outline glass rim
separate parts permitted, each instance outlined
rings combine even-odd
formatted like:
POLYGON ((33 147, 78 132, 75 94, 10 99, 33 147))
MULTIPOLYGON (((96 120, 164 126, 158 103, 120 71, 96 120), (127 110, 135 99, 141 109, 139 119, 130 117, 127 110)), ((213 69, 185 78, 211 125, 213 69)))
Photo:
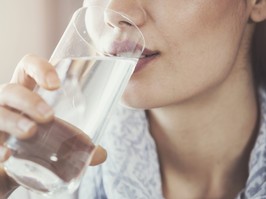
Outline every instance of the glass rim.
MULTIPOLYGON (((102 6, 98 5, 85 5, 87 6, 83 6, 77 9, 72 16, 72 18, 70 22, 71 25, 72 23, 74 27, 79 36, 86 44, 91 46, 91 44, 87 41, 84 38, 80 33, 80 32, 77 27, 75 21, 79 15, 83 10, 92 9, 90 8, 100 9, 104 11, 106 11, 117 14, 121 16, 131 25, 136 29, 139 35, 139 37, 141 41, 142 45, 141 46, 141 52, 143 52, 145 48, 146 44, 144 36, 140 29, 135 23, 134 21, 130 19, 128 15, 125 14, 114 10, 107 7, 102 6)), ((140 54, 140 57, 131 57, 134 58, 140 58, 141 56, 140 54)), ((129 57, 124 57, 127 58, 131 58, 129 57)))

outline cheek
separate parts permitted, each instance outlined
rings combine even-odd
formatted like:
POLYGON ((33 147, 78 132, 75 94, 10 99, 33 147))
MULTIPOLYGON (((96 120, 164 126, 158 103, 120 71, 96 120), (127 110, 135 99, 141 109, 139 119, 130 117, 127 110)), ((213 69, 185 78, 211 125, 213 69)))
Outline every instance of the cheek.
MULTIPOLYGON (((171 27, 168 27, 169 31, 164 35, 166 46, 165 54, 169 59, 168 64, 174 68, 179 72, 177 75, 186 82, 184 78, 192 80, 186 85, 192 85, 192 83, 199 85, 206 85, 211 84, 211 81, 218 83, 229 74, 233 67, 238 55, 246 20, 244 16, 245 11, 244 2, 236 1, 223 0, 223 1, 212 0, 207 4, 203 4, 196 8, 194 6, 194 12, 190 13, 186 16, 186 20, 179 19, 176 21, 181 21, 178 25, 174 27, 175 30, 173 34, 169 34, 171 27)), ((183 13, 182 18, 185 17, 183 13)))
POLYGON ((175 1, 174 5, 164 6, 164 10, 157 13, 158 10, 156 10, 156 16, 154 16, 155 25, 155 29, 158 31, 161 38, 167 44, 166 47, 177 47, 185 42, 190 43, 200 42, 201 39, 208 43, 208 37, 211 37, 213 34, 218 35, 220 34, 221 39, 224 38, 222 34, 226 33, 235 34, 236 31, 239 31, 239 24, 243 23, 243 18, 245 21, 245 16, 246 8, 245 1, 241 0, 197 0, 187 1, 178 0, 180 1, 175 1))
MULTIPOLYGON (((179 8, 172 5, 163 8, 172 11, 165 14, 158 12, 155 19, 155 34, 158 40, 152 41, 159 45, 162 52, 161 59, 149 68, 151 69, 138 78, 133 78, 128 87, 125 93, 124 98, 127 104, 136 107, 149 108, 167 105, 184 101, 195 97, 222 83, 229 75, 232 70, 238 54, 244 27, 245 20, 244 15, 244 2, 241 0, 194 0, 192 4, 187 1, 183 1, 190 6, 180 5, 181 9, 173 9, 170 7, 179 8)), ((183 2, 181 0, 176 2, 183 2)))

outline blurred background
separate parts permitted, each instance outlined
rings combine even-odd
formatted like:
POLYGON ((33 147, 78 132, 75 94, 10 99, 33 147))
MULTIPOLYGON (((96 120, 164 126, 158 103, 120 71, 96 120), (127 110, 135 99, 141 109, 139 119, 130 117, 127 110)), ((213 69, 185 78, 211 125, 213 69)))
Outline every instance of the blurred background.
POLYGON ((0 84, 9 81, 16 65, 25 54, 32 53, 48 59, 67 25, 72 15, 76 9, 82 6, 82 0, 7 0, 1 0, 0 13, 0 84))

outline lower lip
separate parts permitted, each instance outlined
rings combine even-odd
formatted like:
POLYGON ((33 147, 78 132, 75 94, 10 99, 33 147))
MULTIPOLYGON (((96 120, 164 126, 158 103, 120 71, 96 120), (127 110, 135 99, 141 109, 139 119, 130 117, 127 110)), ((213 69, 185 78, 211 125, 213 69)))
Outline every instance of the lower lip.
POLYGON ((135 73, 141 70, 147 66, 149 62, 153 61, 158 55, 159 54, 156 54, 145 58, 141 58, 139 59, 134 71, 134 73, 135 73))

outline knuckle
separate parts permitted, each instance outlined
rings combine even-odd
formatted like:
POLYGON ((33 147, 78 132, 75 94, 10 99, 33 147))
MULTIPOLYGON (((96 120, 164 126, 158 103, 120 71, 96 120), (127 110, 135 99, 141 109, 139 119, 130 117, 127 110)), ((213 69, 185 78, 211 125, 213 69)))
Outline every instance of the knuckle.
POLYGON ((22 58, 18 64, 18 68, 25 73, 29 75, 33 75, 31 74, 32 70, 34 71, 39 69, 38 68, 42 65, 42 61, 41 58, 40 58, 33 54, 28 54, 26 55, 22 58))
POLYGON ((16 93, 17 98, 18 99, 13 101, 15 101, 14 103, 17 109, 19 109, 24 112, 30 112, 34 111, 37 105, 41 102, 42 102, 42 98, 37 94, 33 92, 28 92, 26 89, 25 92, 21 91, 16 93), (25 100, 20 100, 23 99, 25 100))
POLYGON ((41 84, 41 85, 45 83, 45 80, 48 73, 55 70, 54 68, 47 60, 32 54, 27 54, 29 55, 25 55, 21 60, 18 65, 19 70, 17 70, 23 72, 21 73, 29 77, 30 77, 36 81, 36 83, 41 84))
POLYGON ((25 55, 24 55, 21 60, 20 62, 22 63, 26 63, 30 61, 31 60, 37 56, 33 55, 35 54, 29 53, 25 55))
POLYGON ((30 64, 28 63, 31 63, 35 56, 36 55, 30 54, 26 54, 26 55, 22 57, 20 61, 19 61, 17 66, 20 70, 25 71, 24 69, 30 64))
POLYGON ((8 91, 13 90, 17 88, 18 84, 14 83, 5 83, 7 84, 2 84, 0 88, 0 91, 8 91))
POLYGON ((49 62, 44 59, 34 54, 30 54, 32 53, 25 55, 21 60, 22 65, 24 68, 34 66, 34 68, 39 69, 37 68, 42 68, 42 66, 47 64, 49 62))
POLYGON ((18 111, 21 112, 29 112, 29 113, 33 111, 39 103, 43 101, 41 97, 38 94, 31 91, 18 84, 4 84, 6 85, 1 85, 0 92, 0 107, 1 105, 0 109, 0 118, 1 123, 3 123, 2 121, 6 119, 3 117, 1 117, 5 114, 7 114, 6 111, 10 111, 12 110, 7 110, 6 107, 13 108, 18 111))
POLYGON ((40 96, 36 94, 32 96, 31 99, 31 103, 27 104, 31 107, 29 108, 36 108, 36 106, 42 102, 44 102, 40 96))
POLYGON ((23 119, 23 116, 5 109, 1 107, 0 110, 0 144, 4 142, 9 136, 9 135, 13 135, 17 137, 24 136, 25 136, 24 134, 31 130, 27 128, 29 128, 33 126, 33 123, 27 123, 31 125, 30 127, 29 125, 25 126, 23 122, 23 126, 19 125, 19 121, 25 121, 25 119, 23 119))
POLYGON ((2 101, 1 99, 3 99, 3 97, 7 96, 9 93, 15 90, 16 90, 17 84, 11 83, 8 83, 0 85, 0 97, 0 101, 2 101))

